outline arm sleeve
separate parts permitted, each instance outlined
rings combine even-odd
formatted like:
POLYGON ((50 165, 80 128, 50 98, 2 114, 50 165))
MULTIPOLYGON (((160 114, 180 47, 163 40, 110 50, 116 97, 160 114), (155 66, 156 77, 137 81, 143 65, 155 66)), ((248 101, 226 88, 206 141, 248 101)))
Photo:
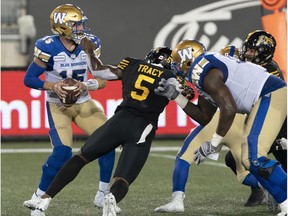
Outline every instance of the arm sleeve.
POLYGON ((43 90, 44 82, 44 81, 39 78, 40 75, 44 73, 45 70, 46 69, 38 65, 34 62, 32 62, 29 66, 27 70, 24 78, 24 82, 25 86, 35 89, 38 89, 43 90))

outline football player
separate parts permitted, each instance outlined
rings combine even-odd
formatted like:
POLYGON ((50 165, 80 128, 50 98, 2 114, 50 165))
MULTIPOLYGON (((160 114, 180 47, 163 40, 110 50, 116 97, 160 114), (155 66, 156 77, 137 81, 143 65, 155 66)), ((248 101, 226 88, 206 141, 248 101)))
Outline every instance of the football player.
MULTIPOLYGON (((216 129, 209 141, 204 141, 200 146, 195 148, 194 153, 194 162, 199 165, 207 157, 217 159, 219 149, 231 127, 237 113, 249 115, 244 124, 244 134, 241 147, 241 161, 244 166, 261 184, 274 198, 280 206, 281 212, 277 215, 282 216, 287 215, 287 175, 277 161, 268 159, 267 154, 287 115, 287 90, 286 83, 279 78, 268 73, 264 68, 252 63, 240 61, 232 57, 226 57, 217 53, 206 52, 204 47, 199 41, 193 40, 183 40, 176 47, 176 53, 183 58, 181 59, 190 57, 190 63, 188 71, 188 80, 195 85, 200 95, 197 106, 202 110, 202 122, 198 122, 201 126, 193 133, 199 133, 211 120, 218 108, 219 110, 219 117, 216 129), (185 56, 182 54, 189 53, 185 56), (273 120, 273 124, 269 123, 273 120)), ((158 95, 168 96, 173 99, 181 97, 183 110, 193 119, 193 107, 185 97, 180 94, 176 87, 177 83, 164 81, 164 84, 158 87, 158 95)), ((183 199, 183 193, 175 195, 171 199, 183 199)), ((179 156, 182 157, 184 151, 180 151, 179 156)), ((190 166, 187 162, 182 166, 190 166)))
MULTIPOLYGON (((89 135, 106 122, 107 118, 102 110, 96 106, 90 96, 89 91, 94 91, 105 87, 106 81, 99 79, 88 79, 88 74, 87 55, 79 44, 82 37, 89 37, 93 44, 94 48, 93 52, 98 56, 100 55, 101 47, 100 39, 96 36, 89 33, 89 29, 83 26, 87 19, 80 7, 70 4, 65 4, 59 6, 53 10, 50 16, 51 29, 55 35, 46 36, 36 41, 34 52, 34 59, 28 68, 24 78, 24 84, 30 88, 42 90, 46 92, 46 106, 50 129, 49 135, 53 149, 52 153, 42 167, 42 176, 38 188, 31 198, 36 200, 43 195, 58 172, 64 163, 72 157, 72 144, 73 140, 72 127, 72 121, 89 135), (67 78, 74 78, 77 82, 77 89, 74 91, 79 91, 79 97, 76 103, 70 107, 66 107, 60 102, 59 98, 65 97, 66 92, 62 90, 61 86, 65 85, 62 81, 67 78), (39 77, 44 74, 46 78, 39 77)), ((98 207, 103 207, 104 197, 109 191, 109 184, 114 164, 115 155, 115 151, 113 150, 99 159, 100 175, 99 189, 95 197, 94 204, 98 207)), ((31 211, 31 216, 44 216, 44 212, 37 210, 31 211)))
POLYGON ((171 50, 166 47, 162 47, 154 49, 145 57, 145 60, 127 57, 120 62, 117 66, 107 65, 103 65, 92 50, 90 41, 84 38, 81 44, 90 57, 89 60, 90 69, 95 77, 99 77, 105 80, 122 80, 122 93, 123 101, 117 108, 114 115, 103 125, 99 128, 90 136, 81 149, 80 153, 72 157, 63 167, 57 175, 39 203, 32 200, 24 202, 25 207, 46 210, 52 198, 66 185, 76 177, 79 172, 85 165, 120 146, 122 146, 122 150, 113 178, 113 183, 110 189, 111 193, 105 196, 105 202, 103 210, 103 216, 115 216, 115 206, 125 197, 128 192, 129 187, 134 181, 142 169, 147 159, 154 136, 157 129, 158 118, 161 113, 169 102, 169 99, 155 94, 154 90, 158 85, 162 78, 168 79, 174 76, 172 70, 170 70, 171 50))
MULTIPOLYGON (((243 61, 248 61, 260 65, 266 69, 270 73, 274 75, 279 77, 284 80, 283 74, 275 61, 273 61, 273 58, 276 47, 276 41, 274 37, 269 33, 263 30, 257 30, 248 34, 245 39, 242 48, 239 58, 243 61)), ((285 172, 287 172, 287 148, 285 145, 281 145, 281 138, 287 139, 287 118, 286 118, 279 133, 274 141, 268 154, 272 153, 282 166, 285 172)), ((249 197, 244 206, 254 206, 262 203, 264 197, 263 190, 259 186, 255 185, 251 187, 251 193, 249 197)), ((234 160, 233 155, 230 150, 226 155, 225 160, 226 165, 231 168, 236 175, 235 158, 234 160)), ((268 203, 270 209, 274 210, 275 206, 270 205, 274 203, 268 203)))
MULTIPOLYGON (((215 131, 219 117, 219 112, 216 112, 211 121, 203 129, 201 125, 194 129, 186 138, 183 146, 176 158, 172 182, 173 182, 172 197, 171 201, 165 205, 159 207, 154 210, 157 212, 184 212, 184 205, 183 201, 185 196, 185 188, 188 177, 189 166, 194 162, 193 159, 194 150, 200 146, 207 138, 212 137, 214 131, 215 131)), ((227 146, 230 150, 226 157, 227 161, 229 155, 233 160, 230 164, 232 170, 233 168, 239 182, 245 185, 251 186, 253 193, 253 197, 257 197, 256 201, 261 203, 264 197, 263 191, 259 186, 257 179, 252 175, 242 166, 241 159, 241 146, 243 138, 243 127, 246 115, 240 114, 236 114, 233 124, 224 138, 221 144, 227 146), (235 159, 232 158, 232 153, 235 159)), ((273 36, 266 32, 260 30, 253 32, 254 39, 262 35, 272 39, 267 41, 270 43, 259 43, 258 46, 261 46, 266 56, 266 58, 272 59, 276 44, 273 36)), ((220 54, 233 57, 238 59, 240 55, 240 51, 234 46, 229 45, 220 50, 220 54)), ((173 59, 182 65, 182 69, 187 72, 191 63, 191 59, 182 59, 173 49, 172 55, 173 59)), ((277 75, 274 70, 270 70, 272 75, 277 75)), ((187 41, 187 45, 189 48, 189 44, 187 41)), ((262 59, 265 59, 263 55, 262 59)), ((283 130, 283 126, 281 130, 283 130)), ((247 206, 246 202, 245 206, 247 206)))
MULTIPOLYGON (((188 178, 190 165, 194 163, 193 159, 194 151, 208 138, 212 137, 215 131, 219 117, 219 112, 216 112, 211 121, 204 127, 200 125, 193 129, 189 135, 185 138, 183 146, 179 151, 176 157, 172 180, 173 184, 171 201, 166 204, 155 209, 156 212, 183 212, 185 211, 184 207, 185 189, 188 178)), ((224 138, 221 144, 229 147, 237 159, 236 168, 238 175, 238 179, 241 183, 249 173, 241 164, 241 146, 243 135, 243 127, 246 115, 241 114, 237 114, 230 129, 224 138)), ((172 54, 173 61, 181 64, 181 69, 187 74, 192 62, 191 58, 182 59, 186 55, 181 55, 181 51, 185 48, 191 45, 190 41, 185 41, 174 48, 172 54)), ((231 57, 239 58, 239 50, 234 46, 230 45, 220 50, 220 54, 231 57)), ((199 55, 205 51, 200 43, 197 48, 199 51, 199 55)), ((257 185, 257 180, 252 176, 249 175, 248 179, 253 178, 257 185)), ((220 151, 221 147, 217 150, 220 151)))

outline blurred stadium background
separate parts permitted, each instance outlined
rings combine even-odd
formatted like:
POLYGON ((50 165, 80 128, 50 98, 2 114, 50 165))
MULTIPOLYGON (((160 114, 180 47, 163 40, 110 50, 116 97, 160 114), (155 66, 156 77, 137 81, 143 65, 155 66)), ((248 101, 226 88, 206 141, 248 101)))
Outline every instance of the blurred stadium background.
MULTIPOLYGON (((98 35, 102 42, 102 53, 101 58, 104 63, 116 64, 125 57, 129 56, 143 58, 151 48, 164 45, 172 47, 181 40, 187 38, 194 38, 202 41, 210 51, 217 51, 229 43, 240 47, 243 39, 248 33, 257 29, 265 29, 274 35, 277 41, 277 45, 275 58, 286 76, 287 68, 287 30, 286 1, 234 0, 183 0, 179 1, 169 0, 150 0, 142 1, 124 0, 120 1, 104 0, 56 1, 36 0, 1 0, 1 117, 0 122, 1 126, 2 198, 1 202, 3 215, 24 215, 26 209, 22 210, 22 201, 29 197, 39 178, 41 165, 48 153, 29 153, 19 154, 14 152, 10 153, 5 153, 4 149, 35 148, 49 148, 48 123, 45 115, 44 92, 29 89, 24 86, 22 81, 26 69, 33 57, 33 49, 36 39, 52 34, 50 30, 49 17, 50 13, 56 6, 66 3, 76 4, 83 10, 88 18, 87 26, 91 27, 91 33, 98 35)), ((217 172, 225 187, 220 185, 211 192, 208 186, 214 183, 208 181, 210 172, 216 172, 207 166, 193 170, 192 177, 196 175, 195 182, 202 182, 200 186, 192 186, 192 191, 187 201, 188 215, 271 215, 266 208, 260 207, 248 212, 241 206, 248 193, 245 188, 238 184, 230 171, 222 167, 223 173, 217 172), (237 196, 232 196, 231 191, 233 187, 237 196), (212 197, 216 194, 220 196, 219 201, 212 197)), ((150 215, 155 207, 167 201, 171 191, 171 175, 173 167, 173 159, 166 163, 162 156, 150 158, 143 173, 131 191, 127 200, 122 203, 132 213, 134 209, 138 214, 128 213, 124 215, 150 215), (140 193, 141 202, 133 197, 134 193, 140 193), (166 173, 158 172, 166 167, 166 173), (133 202, 133 207, 128 203, 133 202)), ((184 138, 195 125, 195 123, 172 101, 161 116, 159 122, 159 128, 155 145, 168 146, 179 148, 184 138)), ((107 88, 91 93, 96 103, 103 108, 108 117, 112 116, 117 105, 121 100, 121 82, 108 83, 107 88)), ((95 190, 95 181, 85 181, 85 190, 73 192, 73 206, 69 202, 55 205, 65 205, 67 209, 86 205, 85 200, 90 202, 95 190)), ((74 128, 75 140, 81 140, 86 137, 81 130, 74 128)), ((46 215, 68 215, 58 206, 56 212, 46 215)), ((83 206, 76 215, 90 215, 89 210, 85 211, 83 206)), ((173 152, 165 152, 172 157, 177 153, 173 152)), ((66 197, 71 198, 67 192, 66 197)))

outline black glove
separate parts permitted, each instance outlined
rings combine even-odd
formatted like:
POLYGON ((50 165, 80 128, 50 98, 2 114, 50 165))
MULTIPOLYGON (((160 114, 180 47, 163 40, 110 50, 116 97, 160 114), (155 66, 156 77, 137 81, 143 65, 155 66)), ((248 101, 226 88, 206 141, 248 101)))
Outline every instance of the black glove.
POLYGON ((181 94, 187 98, 188 100, 192 100, 195 96, 195 92, 194 89, 187 85, 186 85, 181 93, 181 94))

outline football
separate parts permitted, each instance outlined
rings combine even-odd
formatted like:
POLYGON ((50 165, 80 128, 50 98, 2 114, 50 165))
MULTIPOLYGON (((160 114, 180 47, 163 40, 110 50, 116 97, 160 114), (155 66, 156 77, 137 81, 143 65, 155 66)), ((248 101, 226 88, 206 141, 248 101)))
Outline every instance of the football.
POLYGON ((78 99, 80 95, 78 96, 75 95, 79 92, 74 90, 78 87, 74 85, 77 83, 74 79, 70 78, 68 78, 63 81, 66 85, 67 84, 66 86, 62 86, 62 89, 67 92, 67 94, 65 98, 60 98, 61 103, 66 107, 69 107, 75 104, 78 99))

